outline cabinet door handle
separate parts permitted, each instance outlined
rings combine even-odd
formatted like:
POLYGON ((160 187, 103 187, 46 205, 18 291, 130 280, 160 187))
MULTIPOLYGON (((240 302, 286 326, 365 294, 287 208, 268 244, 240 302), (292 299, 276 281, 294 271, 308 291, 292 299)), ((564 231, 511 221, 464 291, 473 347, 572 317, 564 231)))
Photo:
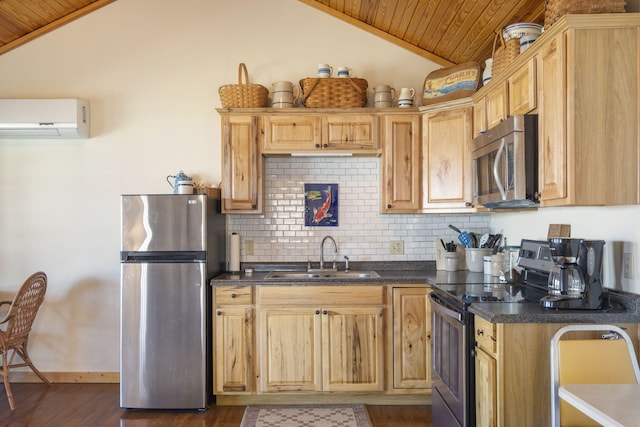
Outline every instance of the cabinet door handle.
POLYGON ((323 144, 323 148, 328 148, 328 144, 323 144))
POLYGON ((327 310, 323 310, 323 314, 326 315, 328 314, 328 311, 327 310))
POLYGON ((484 333, 483 330, 477 329, 477 336, 483 336, 484 333))
POLYGON ((218 316, 222 315, 222 312, 218 310, 216 313, 218 316))
POLYGON ((321 145, 319 144, 315 144, 315 148, 321 148, 321 145))
POLYGON ((316 310, 315 313, 317 315, 321 314, 320 313, 320 310, 316 310))
POLYGON ((233 299, 235 299, 237 295, 234 293, 233 293, 229 296, 233 299))
POLYGON ((390 205, 389 203, 387 206, 388 209, 391 209, 392 207, 391 203, 390 205))

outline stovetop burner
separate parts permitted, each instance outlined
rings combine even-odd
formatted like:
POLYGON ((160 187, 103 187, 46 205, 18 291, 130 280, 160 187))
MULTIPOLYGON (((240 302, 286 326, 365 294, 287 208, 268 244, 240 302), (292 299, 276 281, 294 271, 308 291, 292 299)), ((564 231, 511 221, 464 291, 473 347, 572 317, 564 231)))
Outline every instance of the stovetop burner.
POLYGON ((466 303, 489 302, 502 302, 505 300, 502 298, 500 298, 496 296, 490 295, 487 296, 471 295, 464 294, 462 297, 462 301, 466 303))

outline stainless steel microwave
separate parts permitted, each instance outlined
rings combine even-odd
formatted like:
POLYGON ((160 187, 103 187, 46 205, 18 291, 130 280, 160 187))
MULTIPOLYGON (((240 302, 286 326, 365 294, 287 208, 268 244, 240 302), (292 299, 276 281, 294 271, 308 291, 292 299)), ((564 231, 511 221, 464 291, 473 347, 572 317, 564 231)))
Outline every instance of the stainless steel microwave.
POLYGON ((474 190, 473 196, 474 204, 484 206, 488 208, 521 208, 538 206, 538 124, 537 115, 515 115, 509 117, 496 126, 481 134, 472 141, 472 147, 474 190))

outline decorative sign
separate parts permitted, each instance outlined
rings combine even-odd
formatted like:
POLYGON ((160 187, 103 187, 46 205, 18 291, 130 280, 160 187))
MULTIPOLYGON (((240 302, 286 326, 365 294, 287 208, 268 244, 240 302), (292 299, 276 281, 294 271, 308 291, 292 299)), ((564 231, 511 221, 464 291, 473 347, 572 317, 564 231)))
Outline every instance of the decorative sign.
POLYGON ((479 64, 474 62, 470 62, 455 66, 441 69, 431 72, 426 78, 424 83, 422 104, 426 105, 460 98, 470 96, 478 89, 481 78, 482 70, 479 64))
POLYGON ((305 226, 338 226, 338 184, 304 184, 305 196, 305 226))

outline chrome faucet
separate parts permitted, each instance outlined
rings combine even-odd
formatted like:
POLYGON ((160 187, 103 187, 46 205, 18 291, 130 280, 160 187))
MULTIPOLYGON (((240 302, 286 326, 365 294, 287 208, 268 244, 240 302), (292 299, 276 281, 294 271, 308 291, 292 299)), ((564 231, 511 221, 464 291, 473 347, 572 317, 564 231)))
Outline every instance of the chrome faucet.
MULTIPOLYGON (((324 245, 327 240, 329 240, 333 242, 334 248, 334 254, 338 254, 337 245, 334 239, 330 236, 325 236, 322 241, 321 243, 320 256, 320 264, 319 266, 321 271, 324 267, 324 245)), ((336 271, 336 266, 335 255, 334 256, 333 266, 332 269, 336 271)))

